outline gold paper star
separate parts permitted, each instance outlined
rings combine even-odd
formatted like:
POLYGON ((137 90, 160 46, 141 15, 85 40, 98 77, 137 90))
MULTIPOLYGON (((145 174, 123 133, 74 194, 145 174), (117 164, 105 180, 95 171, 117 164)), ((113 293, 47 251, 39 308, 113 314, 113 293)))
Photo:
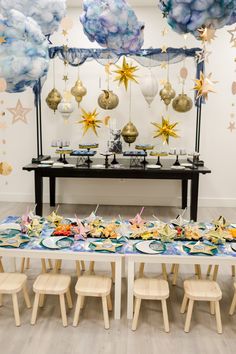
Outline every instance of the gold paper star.
POLYGON ((13 114, 13 117, 12 124, 16 123, 17 121, 21 121, 25 123, 25 124, 29 123, 27 121, 26 115, 33 109, 25 108, 23 107, 21 102, 20 99, 18 99, 17 104, 15 108, 8 108, 8 111, 13 114))
POLYGON ((167 62, 163 62, 161 65, 161 69, 167 69, 167 62))
POLYGON ((161 53, 167 53, 167 47, 164 45, 161 49, 161 53))
POLYGON ((209 255, 213 255, 212 251, 218 248, 216 246, 212 246, 205 244, 201 242, 198 242, 194 244, 188 244, 184 246, 186 247, 190 250, 190 254, 196 254, 201 253, 209 255))
POLYGON ((79 121, 76 122, 84 125, 83 130, 84 128, 83 135, 85 135, 90 128, 93 130, 96 135, 98 135, 97 132, 96 128, 100 128, 99 123, 103 123, 102 122, 101 120, 97 120, 96 117, 98 116, 97 109, 96 109, 92 112, 86 112, 83 108, 82 111, 82 116, 83 120, 79 121))
POLYGON ((169 122, 169 118, 167 117, 162 116, 162 124, 156 123, 152 123, 157 129, 156 134, 155 132, 154 138, 160 137, 161 136, 164 143, 170 144, 169 143, 169 138, 171 137, 176 138, 180 137, 176 134, 175 128, 178 123, 179 122, 171 123, 169 122))
POLYGON ((234 132, 232 131, 236 129, 236 125, 235 127, 236 123, 234 122, 230 122, 228 128, 226 128, 230 130, 230 132, 234 132))
POLYGON ((178 232, 174 229, 170 228, 171 227, 167 224, 165 224, 159 231, 160 238, 162 242, 171 242, 175 237, 177 233, 178 232))
POLYGON ((0 44, 6 43, 6 38, 2 36, 0 38, 0 44))
POLYGON ((122 243, 114 243, 109 239, 102 242, 91 242, 90 244, 96 247, 93 249, 96 251, 105 251, 115 253, 117 249, 118 248, 122 246, 122 243))
POLYGON ((66 37, 68 35, 68 31, 63 29, 62 34, 62 35, 66 37))
POLYGON ((164 36, 168 34, 169 32, 167 28, 165 27, 161 32, 162 36, 164 36))
POLYGON ((21 235, 17 235, 13 237, 0 237, 0 247, 9 247, 18 248, 23 244, 27 243, 31 240, 28 238, 23 239, 19 236, 21 235))
POLYGON ((206 42, 210 44, 212 40, 214 40, 216 37, 215 33, 216 31, 215 29, 209 28, 205 27, 207 28, 204 28, 202 27, 198 29, 199 34, 199 38, 204 42, 206 42))
POLYGON ((204 50, 199 51, 196 53, 196 57, 195 57, 198 63, 200 63, 204 61, 208 63, 209 61, 209 56, 210 56, 212 52, 205 50, 207 49, 202 49, 204 50))
POLYGON ((69 80, 68 75, 64 75, 63 77, 63 81, 65 81, 65 82, 69 80))
POLYGON ((212 85, 216 83, 216 81, 211 81, 211 79, 212 73, 206 76, 201 72, 200 75, 200 79, 195 79, 195 85, 193 89, 197 91, 197 99, 200 97, 205 97, 203 98, 208 99, 208 94, 211 92, 215 92, 212 85))
POLYGON ((236 26, 233 30, 229 30, 227 31, 231 36, 230 43, 234 43, 236 39, 236 26))
POLYGON ((122 67, 117 66, 119 65, 114 65, 119 69, 114 72, 118 74, 115 79, 114 81, 119 81, 119 85, 122 84, 124 84, 126 90, 127 90, 129 81, 133 81, 137 83, 138 83, 134 74, 138 69, 138 67, 136 66, 132 66, 132 65, 127 63, 126 60, 126 58, 124 56, 122 67))

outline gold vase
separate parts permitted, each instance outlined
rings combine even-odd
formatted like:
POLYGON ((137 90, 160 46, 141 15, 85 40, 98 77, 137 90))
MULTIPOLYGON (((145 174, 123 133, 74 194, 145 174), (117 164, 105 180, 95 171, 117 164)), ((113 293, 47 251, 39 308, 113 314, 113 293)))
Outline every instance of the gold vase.
POLYGON ((125 142, 129 144, 134 143, 139 134, 138 130, 132 122, 128 122, 123 129, 121 134, 125 142))

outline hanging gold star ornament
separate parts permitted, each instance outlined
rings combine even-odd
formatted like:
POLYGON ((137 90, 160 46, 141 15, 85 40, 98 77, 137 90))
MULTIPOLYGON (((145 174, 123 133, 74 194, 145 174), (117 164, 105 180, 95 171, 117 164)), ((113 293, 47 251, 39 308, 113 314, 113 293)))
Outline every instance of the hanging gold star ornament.
POLYGON ((91 112, 87 112, 83 109, 81 109, 82 111, 82 120, 80 121, 76 121, 78 122, 76 123, 83 124, 83 135, 85 135, 89 129, 92 129, 95 134, 98 135, 97 132, 97 128, 101 128, 99 124, 103 122, 102 121, 96 119, 99 113, 97 113, 97 109, 93 109, 95 110, 91 112))
POLYGON ((9 163, 5 162, 1 162, 0 165, 0 175, 7 176, 11 174, 13 170, 13 168, 9 163))
POLYGON ((161 53, 167 53, 167 48, 164 44, 164 46, 162 46, 161 53))
POLYGON ((154 138, 162 137, 163 142, 165 145, 165 143, 169 144, 169 139, 170 137, 177 138, 179 137, 176 132, 175 127, 177 126, 178 122, 170 123, 169 118, 167 117, 162 116, 162 124, 154 122, 152 123, 157 129, 157 131, 155 133, 154 138))
POLYGON ((25 123, 25 124, 29 124, 28 123, 26 116, 32 109, 23 107, 21 102, 20 99, 18 99, 17 104, 15 108, 8 108, 8 110, 13 116, 12 124, 14 124, 19 121, 21 121, 25 123))
POLYGON ((210 44, 211 44, 212 41, 216 38, 217 38, 215 34, 216 30, 214 29, 205 27, 205 28, 202 27, 198 29, 199 34, 199 38, 204 42, 206 42, 210 44))
POLYGON ((197 99, 201 97, 203 97, 206 99, 208 99, 208 95, 210 92, 215 93, 213 86, 218 81, 212 81, 211 77, 212 75, 212 73, 211 73, 206 76, 202 73, 204 72, 200 72, 200 77, 201 78, 193 80, 195 81, 195 85, 193 89, 197 92, 197 99))
POLYGON ((118 74, 115 78, 114 81, 119 81, 119 85, 122 84, 124 85, 126 90, 128 89, 128 85, 129 81, 134 81, 132 82, 138 83, 137 79, 136 81, 136 77, 134 74, 138 69, 138 67, 136 66, 131 66, 133 65, 126 62, 126 58, 124 56, 122 67, 115 65, 116 66, 118 70, 114 71, 114 72, 118 74))

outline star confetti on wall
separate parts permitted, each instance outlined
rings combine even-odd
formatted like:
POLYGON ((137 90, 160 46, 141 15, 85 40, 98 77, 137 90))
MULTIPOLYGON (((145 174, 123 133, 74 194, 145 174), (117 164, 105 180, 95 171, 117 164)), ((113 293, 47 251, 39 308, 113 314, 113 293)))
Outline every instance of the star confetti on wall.
POLYGON ((115 73, 119 74, 115 77, 114 81, 119 81, 119 84, 124 84, 126 90, 127 90, 129 81, 133 81, 137 83, 138 83, 134 74, 138 69, 138 67, 136 66, 131 66, 133 65, 126 62, 126 58, 124 56, 122 67, 115 65, 116 66, 118 70, 115 71, 115 73))
POLYGON ((89 129, 92 129, 95 134, 98 135, 97 132, 97 128, 101 128, 100 127, 99 123, 102 123, 102 121, 96 119, 99 113, 97 113, 97 109, 93 109, 95 110, 92 112, 87 112, 83 109, 81 109, 82 111, 82 119, 81 121, 77 121, 77 123, 82 124, 83 124, 83 135, 85 135, 89 129))
POLYGON ((14 124, 19 121, 21 121, 25 123, 25 124, 29 124, 28 123, 26 116, 32 109, 23 107, 21 102, 20 99, 18 99, 17 104, 15 108, 7 108, 7 109, 13 116, 12 124, 14 124))
POLYGON ((178 123, 179 122, 171 123, 170 122, 168 117, 166 117, 162 116, 162 124, 154 122, 152 123, 157 129, 157 131, 155 133, 154 138, 160 137, 161 135, 163 142, 164 143, 170 144, 169 143, 169 139, 170 137, 177 138, 179 137, 176 132, 175 128, 178 123))
POLYGON ((233 130, 235 130, 236 128, 236 122, 229 122, 229 125, 227 129, 229 129, 232 134, 233 130))

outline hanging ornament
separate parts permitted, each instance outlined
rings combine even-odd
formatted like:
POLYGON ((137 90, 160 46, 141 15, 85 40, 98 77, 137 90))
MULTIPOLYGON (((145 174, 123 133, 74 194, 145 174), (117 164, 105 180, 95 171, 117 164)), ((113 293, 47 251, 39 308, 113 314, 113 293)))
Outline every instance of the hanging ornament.
POLYGON ((76 101, 77 101, 78 105, 79 105, 83 98, 87 93, 87 90, 83 85, 82 81, 79 79, 78 79, 75 84, 73 88, 71 90, 71 94, 74 96, 76 101))
POLYGON ((122 84, 124 84, 126 91, 127 91, 129 81, 133 81, 137 83, 138 83, 134 74, 138 69, 138 67, 136 66, 132 66, 132 64, 128 64, 126 61, 126 59, 124 56, 122 67, 115 65, 116 66, 118 70, 117 70, 114 72, 118 74, 116 77, 114 81, 119 81, 119 85, 122 84))
POLYGON ((9 163, 5 162, 1 162, 0 165, 0 175, 7 176, 11 174, 13 170, 13 168, 9 163))
POLYGON ((188 71, 186 67, 184 66, 183 66, 180 71, 180 77, 184 80, 186 80, 188 75, 188 71))
POLYGON ((63 118, 67 121, 74 110, 74 106, 72 102, 64 97, 60 103, 57 108, 58 110, 61 114, 63 118))
POLYGON ((193 106, 193 102, 191 98, 187 96, 188 95, 183 92, 180 94, 173 100, 172 105, 173 109, 178 112, 182 113, 187 112, 191 110, 193 106))
POLYGON ((213 88, 213 86, 216 82, 217 81, 212 81, 211 78, 212 73, 206 76, 205 76, 202 71, 200 74, 200 78, 199 79, 195 79, 195 85, 193 89, 196 90, 197 94, 197 99, 201 97, 203 97, 206 99, 208 99, 208 94, 211 92, 215 92, 213 88))
POLYGON ((176 94, 172 87, 170 82, 168 81, 164 84, 164 88, 160 91, 160 95, 161 99, 165 104, 167 109, 172 100, 175 96, 176 94))
POLYGON ((151 104, 156 96, 158 92, 158 83, 156 78, 152 72, 150 68, 144 78, 140 80, 140 87, 143 95, 145 99, 149 106, 149 108, 151 104))
POLYGON ((125 142, 129 144, 134 143, 139 134, 138 130, 137 129, 133 123, 131 121, 131 117, 132 99, 132 93, 131 86, 130 84, 130 89, 129 106, 129 121, 124 127, 122 130, 121 134, 125 142))
POLYGON ((98 98, 98 103, 101 108, 106 110, 110 110, 114 109, 118 106, 119 102, 119 98, 113 91, 109 90, 101 90, 104 92, 100 94, 98 98))
POLYGON ((81 121, 77 121, 77 123, 82 124, 83 124, 83 136, 86 134, 89 129, 92 129, 95 134, 98 135, 96 129, 99 128, 100 128, 100 126, 99 124, 103 122, 101 120, 97 120, 96 117, 98 116, 97 109, 93 109, 95 110, 92 112, 86 112, 83 108, 82 110, 82 119, 81 121))
POLYGON ((46 99, 46 102, 49 108, 53 110, 55 114, 59 104, 62 100, 62 97, 59 91, 55 88, 53 88, 48 95, 46 99))
POLYGON ((169 118, 167 117, 162 116, 162 124, 156 123, 157 122, 152 123, 157 129, 157 131, 155 133, 154 138, 160 137, 161 135, 164 145, 165 143, 169 144, 169 139, 170 137, 177 138, 179 137, 176 132, 175 128, 178 123, 179 122, 171 123, 169 122, 169 118))

